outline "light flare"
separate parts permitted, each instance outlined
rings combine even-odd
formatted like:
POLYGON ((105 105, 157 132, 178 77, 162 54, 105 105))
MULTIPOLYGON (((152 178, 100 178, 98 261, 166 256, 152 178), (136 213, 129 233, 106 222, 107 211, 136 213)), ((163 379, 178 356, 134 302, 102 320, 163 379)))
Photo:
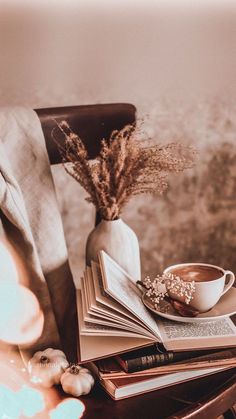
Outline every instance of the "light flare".
POLYGON ((20 416, 21 411, 18 398, 17 399, 16 393, 11 390, 7 387, 1 384, 0 387, 0 418, 9 419, 18 419, 20 416))
MULTIPOLYGON (((0 361, 0 419, 30 418, 35 416, 38 412, 45 410, 46 403, 45 394, 41 389, 37 389, 29 384, 28 378, 28 374, 22 372, 22 360, 20 354, 17 352, 11 353, 10 356, 6 352, 2 352, 0 361)), ((41 416, 46 418, 47 412, 45 416, 41 416)))
POLYGON ((79 400, 73 398, 69 398, 64 401, 58 404, 57 407, 49 412, 50 419, 69 419, 67 418, 74 419, 78 419, 82 417, 85 410, 85 407, 83 403, 79 400))
POLYGON ((4 341, 11 344, 18 344, 23 345, 32 343, 39 338, 42 332, 44 323, 44 317, 36 297, 28 288, 19 283, 19 279, 24 281, 23 277, 26 273, 22 267, 23 266, 19 256, 13 248, 11 248, 10 243, 0 240, 0 340, 4 341))
POLYGON ((17 269, 12 256, 9 251, 7 247, 0 241, 0 281, 5 280, 12 281, 10 282, 17 283, 18 281, 18 274, 17 269))
POLYGON ((45 404, 44 397, 41 391, 37 390, 34 389, 26 385, 23 385, 22 387, 16 394, 21 410, 21 414, 28 418, 32 418, 33 417, 38 413, 44 410, 45 408, 45 404))
POLYGON ((29 289, 21 285, 10 282, 11 281, 0 281, 0 339, 8 343, 15 344, 28 344, 34 342, 42 333, 44 322, 44 317, 36 297, 29 289))
POLYGON ((13 391, 8 387, 1 384, 0 387, 0 419, 18 419, 23 416, 27 418, 32 418, 38 413, 45 409, 45 403, 43 394, 38 390, 36 390, 24 384, 19 391, 13 391))

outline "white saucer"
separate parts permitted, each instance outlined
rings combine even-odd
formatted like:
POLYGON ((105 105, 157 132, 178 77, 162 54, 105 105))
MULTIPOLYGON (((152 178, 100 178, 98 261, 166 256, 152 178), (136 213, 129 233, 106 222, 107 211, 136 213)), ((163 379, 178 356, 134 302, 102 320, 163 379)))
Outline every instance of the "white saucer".
POLYGON ((146 307, 156 314, 167 319, 179 322, 187 323, 208 322, 213 320, 217 320, 222 318, 231 316, 236 313, 236 288, 232 287, 225 295, 223 295, 216 305, 212 309, 207 312, 199 314, 195 317, 185 317, 178 315, 170 303, 164 300, 160 304, 160 309, 155 309, 154 306, 148 297, 146 297, 146 294, 143 294, 142 299, 146 307))

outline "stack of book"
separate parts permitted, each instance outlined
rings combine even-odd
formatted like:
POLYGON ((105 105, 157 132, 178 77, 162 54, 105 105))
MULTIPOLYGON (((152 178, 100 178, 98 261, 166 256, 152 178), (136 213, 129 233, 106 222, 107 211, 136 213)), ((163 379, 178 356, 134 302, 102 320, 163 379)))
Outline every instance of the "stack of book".
POLYGON ((80 363, 86 363, 91 370, 96 374, 101 384, 113 399, 119 399, 154 390, 211 374, 217 373, 225 369, 236 367, 236 328, 233 320, 228 317, 209 322, 189 323, 179 323, 163 319, 150 312, 143 304, 141 292, 127 273, 102 250, 99 254, 99 264, 93 262, 91 267, 87 267, 81 282, 81 288, 77 293, 79 329, 79 336, 78 355, 80 363))

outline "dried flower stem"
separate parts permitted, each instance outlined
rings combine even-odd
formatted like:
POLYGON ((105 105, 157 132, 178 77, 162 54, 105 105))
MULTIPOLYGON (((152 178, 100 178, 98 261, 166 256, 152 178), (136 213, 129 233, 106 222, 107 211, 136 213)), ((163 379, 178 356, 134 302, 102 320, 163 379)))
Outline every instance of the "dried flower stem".
POLYGON ((167 181, 168 173, 172 172, 177 173, 193 166, 196 152, 192 148, 173 143, 162 146, 158 145, 146 146, 136 138, 138 130, 134 124, 126 126, 119 131, 113 131, 108 140, 103 139, 101 143, 101 149, 99 154, 95 160, 89 160, 87 150, 80 137, 72 131, 66 121, 59 122, 55 121, 65 139, 65 143, 64 147, 59 145, 53 130, 52 135, 57 144, 62 157, 65 169, 88 193, 87 201, 92 202, 102 218, 108 220, 113 220, 119 217, 124 206, 132 196, 145 193, 162 194, 168 185, 167 181))

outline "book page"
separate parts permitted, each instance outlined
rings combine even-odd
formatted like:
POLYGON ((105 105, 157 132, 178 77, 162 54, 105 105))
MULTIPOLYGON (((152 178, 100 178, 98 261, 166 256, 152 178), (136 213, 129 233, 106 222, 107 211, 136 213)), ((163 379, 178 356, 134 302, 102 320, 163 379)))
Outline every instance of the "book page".
POLYGON ((167 320, 162 320, 158 321, 159 325, 159 329, 164 341, 172 340, 182 340, 192 338, 190 339, 208 338, 217 337, 236 336, 236 328, 234 324, 230 318, 225 318, 215 321, 208 322, 190 323, 185 323, 175 322, 167 320))
POLYGON ((168 320, 158 320, 159 329, 161 333, 162 340, 164 345, 167 350, 179 351, 188 349, 191 350, 209 348, 223 348, 232 346, 236 346, 236 329, 234 324, 230 318, 224 318, 216 321, 196 323, 175 323, 168 320))
MULTIPOLYGON (((101 337, 103 336, 107 337, 108 336, 129 337, 139 338, 140 336, 139 334, 131 331, 130 330, 120 329, 116 327, 110 325, 95 323, 93 323, 89 321, 85 321, 84 319, 84 315, 83 311, 84 309, 81 290, 77 289, 77 301, 80 308, 78 312, 78 316, 80 335, 97 336, 101 337)), ((142 336, 143 339, 149 339, 148 337, 142 336)))
MULTIPOLYGON (((89 314, 91 314, 101 317, 99 316, 109 317, 109 319, 112 319, 116 321, 122 321, 122 317, 118 311, 111 307, 111 304, 104 304, 104 299, 102 300, 96 295, 94 286, 94 282, 95 278, 93 278, 91 267, 86 267, 86 277, 84 277, 84 283, 86 280, 89 284, 89 287, 92 292, 90 296, 90 301, 88 307, 87 305, 87 310, 89 314)), ((86 295, 84 297, 88 298, 86 295)))
POLYGON ((86 267, 86 276, 81 283, 82 284, 86 282, 90 285, 87 287, 87 290, 85 286, 85 296, 88 300, 88 305, 86 308, 88 313, 93 315, 96 316, 101 317, 117 322, 122 322, 122 317, 118 311, 114 310, 111 306, 111 304, 106 304, 106 305, 99 300, 96 299, 96 294, 92 292, 89 296, 87 296, 88 290, 88 288, 92 291, 93 287, 92 271, 90 267, 86 267))
POLYGON ((121 317, 115 319, 110 317, 110 313, 107 307, 107 312, 103 311, 103 313, 92 313, 88 309, 86 302, 86 298, 85 293, 86 288, 84 285, 85 280, 82 276, 81 281, 81 285, 82 313, 84 324, 84 328, 82 328, 81 333, 89 332, 90 333, 93 331, 94 334, 96 330, 97 335, 100 335, 100 329, 98 325, 106 326, 106 329, 102 328, 104 334, 106 330, 106 334, 109 335, 111 329, 111 334, 113 335, 114 328, 119 330, 119 335, 122 336, 122 330, 134 333, 136 337, 139 334, 143 335, 143 329, 137 326, 134 323, 126 321, 124 322, 123 318, 121 317), (94 326, 91 325, 94 324, 94 326))
POLYGON ((111 312, 116 313, 120 316, 122 316, 123 320, 129 323, 131 322, 138 326, 141 334, 148 334, 149 337, 153 338, 152 334, 150 335, 150 331, 148 327, 134 315, 132 314, 130 310, 125 308, 124 305, 119 303, 107 293, 106 293, 104 289, 102 275, 100 265, 92 261, 91 265, 92 267, 92 274, 91 276, 94 283, 95 292, 96 296, 96 301, 102 304, 111 312))
POLYGON ((99 251, 99 260, 101 268, 103 283, 104 291, 126 308, 147 326, 157 340, 160 340, 160 335, 157 323, 146 307, 144 305, 141 298, 141 293, 137 286, 133 282, 122 268, 111 258, 103 251, 99 251))

